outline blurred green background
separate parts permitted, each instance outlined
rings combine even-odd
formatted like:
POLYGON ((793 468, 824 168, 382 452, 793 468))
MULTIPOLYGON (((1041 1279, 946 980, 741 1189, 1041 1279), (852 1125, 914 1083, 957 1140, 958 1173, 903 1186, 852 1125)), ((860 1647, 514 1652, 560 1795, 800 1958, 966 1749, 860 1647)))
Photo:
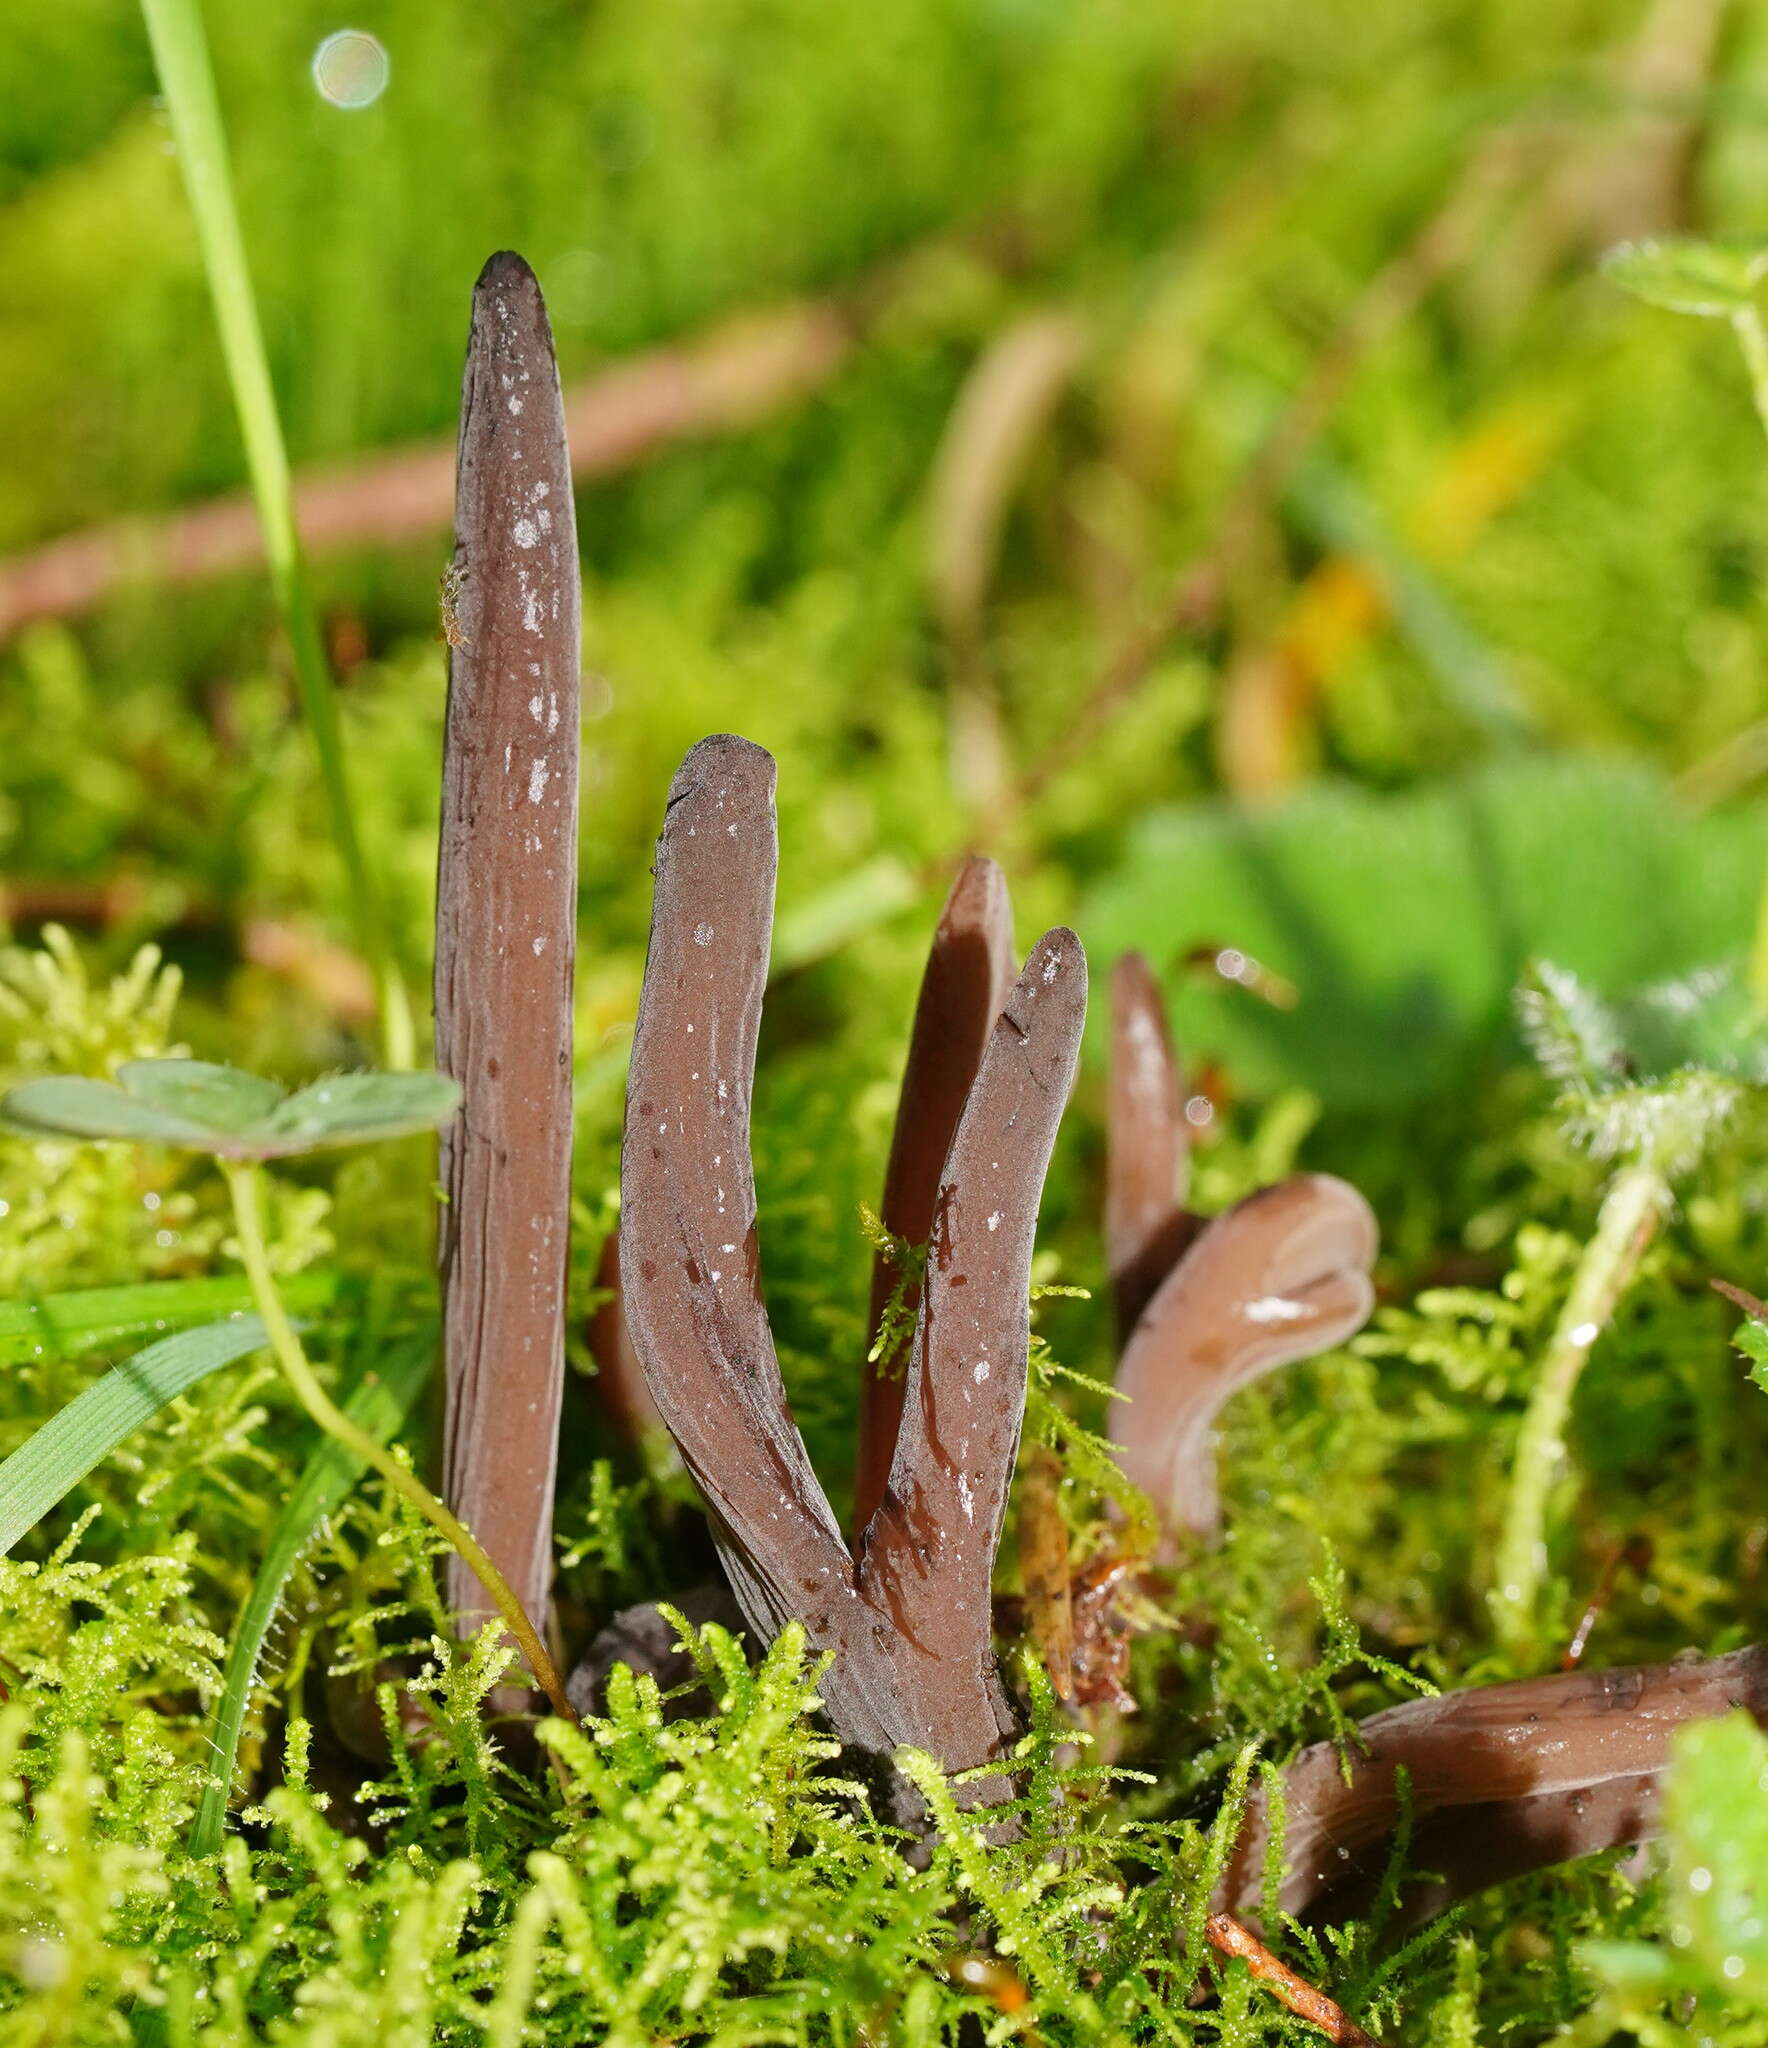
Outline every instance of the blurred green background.
MULTIPOLYGON (((1384 1104, 1461 1100, 1503 1038, 1515 971, 1538 948, 1612 987, 1683 970, 1748 943, 1763 853, 1765 448, 1724 329, 1638 305, 1599 275, 1600 253, 1626 236, 1762 229, 1768 168, 1768 6, 1738 0, 874 0, 861 11, 809 0, 376 1, 356 9, 278 0, 206 9, 272 366, 297 467, 353 462, 346 543, 314 554, 366 833, 414 986, 425 986, 444 653, 436 609, 447 513, 395 529, 379 457, 450 437, 472 278, 493 248, 521 249, 547 288, 568 391, 600 394, 595 469, 581 491, 587 678, 580 1015, 587 1156, 604 1179, 648 910, 648 847, 673 762, 705 730, 740 729, 782 759, 781 990, 769 1029, 852 1127, 855 1189, 874 1184, 920 949, 955 853, 980 844, 1008 864, 1023 921, 1075 920, 1099 957, 1141 943, 1170 976, 1188 1049, 1255 1105, 1291 1088, 1347 1123, 1384 1104), (313 60, 341 28, 379 44, 385 88, 361 108, 326 98, 313 60), (1253 951, 1300 991, 1285 1013, 1185 962, 1226 943, 1253 951)), ((16 931, 58 916, 117 957, 151 935, 187 968, 200 1047, 291 1071, 362 1055, 361 995, 308 747, 260 571, 174 574, 190 533, 167 522, 242 484, 243 461, 191 224, 138 17, 118 0, 30 0, 9 15, 0 153, 0 874, 16 931), (82 555, 38 550, 102 527, 108 572, 82 584, 82 555)))

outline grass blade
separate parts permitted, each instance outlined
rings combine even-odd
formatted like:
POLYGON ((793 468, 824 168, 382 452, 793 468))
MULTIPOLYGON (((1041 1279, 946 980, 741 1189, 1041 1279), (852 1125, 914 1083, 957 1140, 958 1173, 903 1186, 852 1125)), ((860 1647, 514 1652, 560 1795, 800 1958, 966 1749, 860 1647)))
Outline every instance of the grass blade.
POLYGON ((253 1314, 168 1336, 107 1373, 46 1422, 0 1466, 0 1556, 5 1555, 22 1536, 125 1439, 166 1404, 211 1373, 265 1346, 269 1338, 261 1320, 253 1314))
MULTIPOLYGON (((197 1858, 215 1855, 221 1843, 244 1720, 259 1659, 289 1575, 319 1526, 341 1505, 363 1475, 365 1463, 330 1438, 319 1439, 271 1537, 232 1639, 210 1733, 215 1775, 203 1795, 188 1838, 190 1853, 197 1858)), ((435 1355, 435 1334, 427 1332, 422 1340, 396 1351, 382 1369, 365 1374, 345 1408, 348 1417, 383 1443, 401 1426, 429 1374, 435 1355)))
POLYGON ((358 944, 373 968, 380 988, 383 1052, 390 1068, 410 1067, 415 1052, 409 998, 393 962, 380 902, 362 852, 346 774, 332 681, 300 553, 287 455, 246 256, 199 0, 140 0, 195 223, 240 426, 275 598, 289 637, 303 707, 313 733, 338 851, 346 874, 358 944))
MULTIPOLYGON (((32 1300, 0 1302, 0 1366, 25 1363, 47 1356, 71 1359, 165 1331, 174 1326, 211 1322, 246 1313, 253 1305, 249 1283, 242 1277, 218 1277, 144 1283, 52 1294, 32 1300)), ((292 1276, 281 1283, 285 1303, 294 1314, 309 1314, 333 1305, 340 1291, 340 1275, 321 1271, 292 1276)))

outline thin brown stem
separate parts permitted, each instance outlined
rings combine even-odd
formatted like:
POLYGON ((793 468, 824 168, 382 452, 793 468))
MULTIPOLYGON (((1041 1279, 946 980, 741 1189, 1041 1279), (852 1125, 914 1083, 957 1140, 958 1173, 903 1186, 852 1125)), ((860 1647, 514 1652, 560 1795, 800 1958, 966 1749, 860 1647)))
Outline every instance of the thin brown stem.
POLYGON ((1225 1913, 1215 1913, 1205 1921, 1205 1936, 1219 1954, 1243 1961, 1254 1978, 1266 1986, 1290 2012, 1321 2031, 1338 2048, 1382 2048, 1379 2042, 1349 2018, 1335 2001, 1299 1976, 1238 1920, 1225 1913))

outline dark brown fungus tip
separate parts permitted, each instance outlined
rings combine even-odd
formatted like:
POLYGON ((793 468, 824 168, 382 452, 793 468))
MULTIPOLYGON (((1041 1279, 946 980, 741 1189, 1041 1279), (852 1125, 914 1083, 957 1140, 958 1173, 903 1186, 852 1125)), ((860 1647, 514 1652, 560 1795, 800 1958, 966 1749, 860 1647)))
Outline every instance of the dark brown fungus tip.
POLYGON ((520 254, 510 249, 493 253, 485 262, 475 284, 475 292, 526 288, 538 295, 538 281, 532 268, 520 254))
MULTIPOLYGON (((993 861, 974 855, 960 866, 936 927, 917 1003, 879 1214, 888 1230, 913 1245, 925 1245, 931 1231, 942 1168, 986 1045, 1015 977, 1011 909, 1005 876, 993 861)), ((863 1531, 882 1498, 894 1450, 906 1382, 906 1359, 899 1355, 868 1359, 863 1376, 856 1466, 854 1527, 863 1531)), ((881 1254, 874 1263, 868 1336, 874 1338, 900 1275, 881 1254)), ((902 1301, 911 1318, 919 1304, 919 1288, 909 1286, 902 1301)))
MULTIPOLYGON (((1768 1722, 1768 1646, 1758 1645, 1713 1659, 1599 1672, 1578 1671, 1405 1702, 1360 1723, 1348 1767, 1337 1743, 1320 1743, 1302 1752, 1283 1774, 1285 1825, 1281 1909, 1296 1916, 1341 1920, 1364 1911, 1381 1881, 1401 1814, 1400 1771, 1407 1773, 1412 1830, 1408 1864, 1424 1876, 1402 1891, 1402 1916, 1411 1923, 1507 1877, 1649 1839, 1672 1737, 1680 1727, 1740 1708, 1768 1722)), ((1270 1828, 1263 1790, 1256 1794, 1216 1901, 1229 1910, 1254 1908, 1259 1900, 1270 1828)))
POLYGON ((1111 982, 1112 1034, 1111 1039, 1105 1225, 1106 1249, 1120 1342, 1126 1339, 1148 1301, 1196 1233, 1197 1221, 1184 1210, 1190 1156, 1182 1074, 1173 1050, 1160 988, 1145 956, 1133 951, 1117 960, 1111 982))
POLYGON ((1367 1320, 1374 1298, 1368 1270, 1378 1249, 1377 1225, 1368 1204, 1350 1184, 1328 1175, 1302 1174, 1252 1195, 1208 1224, 1156 1292, 1134 1328, 1119 1365, 1110 1427, 1126 1474, 1149 1493, 1170 1530, 1211 1534, 1220 1517, 1212 1435, 1215 1419, 1231 1394, 1262 1373, 1341 1344, 1367 1320))

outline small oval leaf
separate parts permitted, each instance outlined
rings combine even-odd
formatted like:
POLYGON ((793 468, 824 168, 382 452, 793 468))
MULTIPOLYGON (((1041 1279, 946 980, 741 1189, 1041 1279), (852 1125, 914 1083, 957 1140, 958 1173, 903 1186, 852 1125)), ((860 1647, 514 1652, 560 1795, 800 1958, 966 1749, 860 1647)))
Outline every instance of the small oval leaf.
POLYGON ((162 1111, 214 1129, 243 1132, 271 1114, 284 1099, 284 1090, 273 1082, 235 1067, 188 1059, 158 1059, 127 1062, 117 1069, 117 1081, 129 1095, 162 1111))
POLYGON ((318 1148, 372 1141, 438 1127, 452 1116, 461 1096, 457 1082, 433 1072, 391 1074, 369 1071, 335 1076, 307 1087, 285 1100, 251 1137, 260 1156, 282 1156, 318 1148))
POLYGON ((157 1143, 208 1150, 215 1135, 211 1128, 129 1094, 112 1083, 80 1076, 53 1076, 21 1083, 0 1097, 0 1119, 22 1135, 157 1143))

